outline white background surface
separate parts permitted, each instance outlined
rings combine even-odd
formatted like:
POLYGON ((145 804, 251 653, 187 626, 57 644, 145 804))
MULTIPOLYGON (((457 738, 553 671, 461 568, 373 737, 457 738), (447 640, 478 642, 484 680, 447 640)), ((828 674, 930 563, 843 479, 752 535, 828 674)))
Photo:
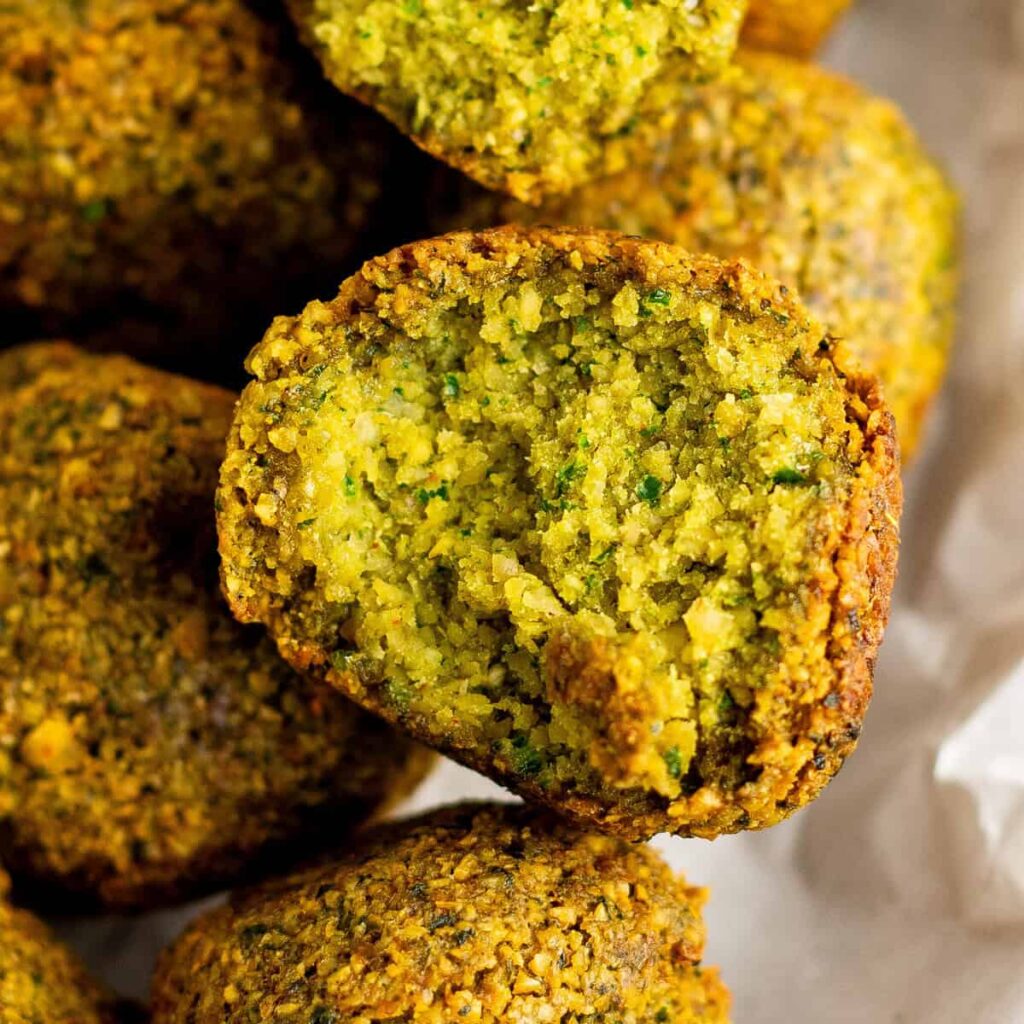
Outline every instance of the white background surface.
MULTIPOLYGON (((658 840, 658 846, 692 881, 710 886, 708 962, 720 964, 734 995, 736 1024, 1024 1024, 1024 0, 862 0, 837 35, 824 61, 898 101, 966 194, 966 270, 960 333, 952 373, 926 448, 907 476, 908 500, 896 607, 876 678, 876 694, 859 750, 819 802, 772 831, 717 840, 658 840)), ((68 926, 63 931, 121 989, 143 996, 155 951, 180 928, 184 915, 178 910, 129 923, 114 921, 68 926)), ((416 796, 415 807, 497 792, 487 781, 447 764, 416 796)))

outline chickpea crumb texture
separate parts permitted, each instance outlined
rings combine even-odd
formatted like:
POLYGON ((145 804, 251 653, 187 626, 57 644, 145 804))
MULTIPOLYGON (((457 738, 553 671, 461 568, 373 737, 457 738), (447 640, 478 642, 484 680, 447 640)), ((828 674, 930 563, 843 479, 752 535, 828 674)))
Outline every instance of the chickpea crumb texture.
POLYGON ((122 357, 85 355, 68 345, 43 343, 0 353, 0 859, 32 898, 131 909, 179 900, 261 872, 334 840, 409 785, 424 766, 426 756, 329 688, 300 678, 283 663, 262 631, 244 629, 232 619, 219 594, 212 504, 234 397, 225 391, 153 370, 122 357))
POLYGON ((591 225, 656 238, 726 259, 743 257, 796 291, 865 372, 878 376, 896 421, 904 460, 917 450, 926 413, 944 377, 954 330, 958 269, 958 199, 897 108, 832 73, 785 57, 743 53, 734 72, 719 82, 684 91, 678 132, 664 159, 585 186, 567 198, 547 202, 539 210, 442 178, 440 188, 461 207, 454 218, 442 213, 446 226, 483 227, 505 222, 591 225))
POLYGON ((742 28, 741 40, 744 45, 754 48, 790 54, 796 57, 809 58, 817 51, 836 23, 852 4, 852 0, 751 0, 748 16, 742 28))
POLYGON ((237 617, 266 623, 288 661, 325 678, 362 705, 519 793, 587 823, 636 839, 664 831, 707 836, 773 824, 816 795, 854 747, 870 692, 873 661, 890 605, 901 497, 891 418, 870 381, 837 370, 826 331, 775 283, 745 266, 690 256, 676 247, 602 232, 510 228, 414 243, 367 263, 330 303, 313 302, 298 318, 279 318, 253 352, 221 475, 219 529, 225 591, 237 617))
POLYGON ((9 880, 0 871, 0 1024, 117 1024, 119 1016, 114 1000, 89 975, 73 953, 56 939, 42 922, 29 912, 11 906, 5 899, 9 880))
POLYGON ((11 0, 0 7, 0 311, 22 340, 45 333, 73 333, 156 355, 175 366, 175 354, 246 337, 248 347, 273 315, 268 298, 294 304, 329 282, 335 285, 377 201, 388 146, 370 118, 321 80, 315 60, 244 0, 11 0))
POLYGON ((329 78, 342 90, 374 106, 427 151, 461 169, 484 184, 530 201, 565 191, 603 171, 616 171, 663 136, 674 120, 680 83, 720 73, 733 55, 747 0, 542 0, 529 4, 514 0, 467 3, 456 0, 288 0, 294 16, 321 59, 329 78))
POLYGON ((685 885, 651 849, 630 846, 618 839, 581 833, 522 805, 462 805, 377 829, 343 857, 235 897, 233 902, 202 917, 162 956, 154 982, 153 1024, 212 1024, 223 1021, 275 1020, 282 1024, 402 1022, 409 1024, 447 1024, 452 1021, 584 1024, 601 1021, 631 1024, 726 1022, 730 998, 715 969, 702 969, 704 891, 685 885))

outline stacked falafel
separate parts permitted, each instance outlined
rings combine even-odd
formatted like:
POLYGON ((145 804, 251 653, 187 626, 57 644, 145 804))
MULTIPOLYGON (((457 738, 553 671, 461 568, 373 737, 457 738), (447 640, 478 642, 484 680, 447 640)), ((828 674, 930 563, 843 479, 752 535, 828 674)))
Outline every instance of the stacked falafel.
MULTIPOLYGON (((0 854, 26 900, 65 894, 89 905, 143 910, 251 879, 262 882, 196 922, 163 958, 154 985, 154 1020, 415 1021, 725 1021, 729 998, 715 971, 702 969, 701 893, 674 876, 652 852, 623 844, 661 831, 702 836, 773 825, 816 797, 857 744, 895 576, 900 508, 899 448, 909 455, 946 364, 955 287, 956 201, 898 111, 791 57, 733 53, 737 44, 807 56, 846 4, 792 5, 742 0, 554 0, 474 6, 446 0, 290 0, 287 10, 331 81, 494 194, 453 183, 312 74, 290 24, 273 1, 49 0, 0 10, 0 124, 0 306, 10 315, 12 341, 58 330, 93 346, 145 354, 199 377, 230 377, 255 324, 284 311, 249 355, 243 395, 58 342, 0 353, 0 854), (355 834, 420 779, 430 759, 417 740, 475 768, 549 811, 472 805, 355 834), (345 278, 359 255, 426 222, 476 229, 403 245, 345 278), (396 153, 408 175, 399 192, 386 188, 396 153), (301 303, 345 277, 336 299, 301 303)), ((90 1009, 31 1008, 26 1019, 108 1019, 100 990, 72 981, 90 1009)))

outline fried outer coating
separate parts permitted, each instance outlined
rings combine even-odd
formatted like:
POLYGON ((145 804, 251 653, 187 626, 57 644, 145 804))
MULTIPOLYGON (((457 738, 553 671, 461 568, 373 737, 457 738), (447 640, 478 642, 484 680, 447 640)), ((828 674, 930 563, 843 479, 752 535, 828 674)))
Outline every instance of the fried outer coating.
POLYGON ((218 520, 225 592, 239 619, 266 623, 288 661, 325 677, 365 707, 531 799, 633 839, 664 831, 703 835, 771 825, 814 797, 853 749, 867 702, 894 574, 901 495, 891 419, 870 381, 837 372, 824 330, 775 283, 744 266, 690 256, 676 247, 600 232, 511 228, 415 243, 367 263, 330 304, 312 303, 298 318, 279 318, 247 362, 254 377, 240 399, 221 477, 218 520))
POLYGON ((734 51, 747 0, 543 0, 527 5, 517 0, 494 0, 482 5, 456 0, 289 0, 289 6, 337 87, 375 107, 429 153, 461 169, 480 182, 529 202, 564 192, 599 173, 619 170, 665 135, 674 121, 679 83, 722 71, 734 51))
POLYGON ((153 1024, 212 1024, 224 1020, 274 1019, 284 1024, 330 1021, 339 1024, 398 1020, 418 1024, 613 1020, 630 1023, 726 1021, 729 998, 714 970, 702 971, 704 891, 685 885, 652 850, 577 831, 523 806, 463 805, 381 828, 339 859, 249 893, 198 920, 161 958, 154 983, 153 1024))
POLYGON ((261 871, 336 838, 403 789, 424 766, 425 756, 331 690, 295 676, 261 632, 243 629, 230 617, 218 593, 212 501, 234 397, 224 391, 143 367, 125 358, 87 356, 66 344, 41 344, 0 353, 0 853, 19 880, 118 908, 137 908, 184 898, 261 871))
MULTIPOLYGON (((505 222, 593 225, 661 239, 727 259, 743 257, 795 290, 867 373, 878 375, 898 427, 904 461, 917 449, 925 416, 944 376, 955 325, 959 201, 895 106, 822 69, 779 56, 743 54, 736 72, 725 81, 687 90, 679 131, 671 149, 657 167, 638 167, 583 188, 564 200, 550 202, 538 210, 466 186, 459 214, 445 218, 447 227, 482 227, 505 222)), ((455 194, 463 187, 448 180, 441 186, 455 194)))
POLYGON ((8 886, 8 878, 0 870, 0 1024, 115 1024, 118 1019, 114 1001, 88 974, 85 968, 68 948, 58 941, 38 918, 28 912, 12 907, 5 898, 8 886))
POLYGON ((749 11, 741 33, 741 43, 752 48, 785 53, 801 58, 809 58, 816 52, 837 21, 852 4, 852 0, 751 0, 749 11))
POLYGON ((293 60, 306 54, 243 0, 13 0, 0 6, 0 311, 28 337, 48 333, 117 336, 117 343, 173 361, 175 347, 194 352, 244 336, 246 350, 276 311, 275 303, 298 307, 310 293, 337 281, 377 198, 387 147, 369 118, 324 83, 317 83, 318 69, 293 60), (127 318, 132 329, 115 330, 127 318))

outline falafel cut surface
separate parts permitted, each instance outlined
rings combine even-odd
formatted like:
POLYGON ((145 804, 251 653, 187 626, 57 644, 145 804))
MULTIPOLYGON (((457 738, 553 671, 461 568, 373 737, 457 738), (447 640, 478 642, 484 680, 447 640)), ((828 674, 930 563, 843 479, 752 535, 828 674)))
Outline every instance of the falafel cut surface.
POLYGON ((895 105, 826 70, 781 56, 743 52, 734 70, 720 81, 683 90, 678 128, 670 149, 656 165, 638 165, 536 209, 439 176, 435 208, 444 211, 435 220, 435 227, 488 227, 498 223, 591 225, 656 238, 725 259, 742 257, 796 291, 863 371, 877 376, 896 422, 904 461, 917 450, 930 405, 944 378, 954 332, 958 278, 959 202, 955 192, 895 105))
POLYGON ((269 638, 235 623, 219 595, 213 505, 216 480, 235 397, 225 391, 144 367, 126 358, 89 356, 65 344, 50 342, 0 352, 0 857, 28 898, 71 906, 139 909, 188 898, 276 867, 339 838, 406 787, 425 766, 425 755, 328 687, 300 678, 279 658, 269 638))
POLYGON ((91 977, 75 955, 52 934, 45 924, 29 912, 11 906, 5 899, 9 881, 0 870, 0 1024, 116 1024, 118 1016, 114 999, 91 977))
POLYGON ((840 18, 852 4, 852 0, 750 0, 749 11, 741 32, 741 43, 752 48, 786 53, 801 58, 809 58, 815 54, 840 18))
POLYGON ((722 1022, 728 1019, 728 994, 714 969, 699 966, 705 941, 701 910, 707 894, 676 876, 653 850, 572 829, 551 816, 522 805, 455 806, 376 830, 339 858, 234 898, 233 902, 200 918, 161 958, 153 986, 153 1024, 209 1024, 224 1020, 273 1019, 286 1024, 325 1021, 347 1024, 389 1020, 433 1024, 465 1019, 478 1022, 585 1022, 611 1019, 626 1024, 722 1022))
POLYGON ((239 361, 282 303, 295 307, 359 263, 352 255, 374 210, 390 148, 390 130, 324 82, 316 63, 291 35, 287 18, 256 13, 270 5, 234 0, 11 0, 0 5, 0 301, 8 340, 24 340, 57 333, 122 347, 180 368, 202 351, 205 367, 224 348, 239 361))
POLYGON ((674 120, 679 83, 720 73, 732 57, 747 0, 542 0, 528 5, 516 0, 469 3, 455 0, 288 0, 292 12, 323 64, 328 76, 339 88, 375 107, 430 153, 458 167, 482 183, 530 201, 564 191, 602 172, 617 170, 661 139, 674 120))
POLYGON ((600 232, 509 228, 416 242, 366 264, 330 303, 313 302, 298 318, 279 318, 247 361, 254 378, 240 400, 221 476, 219 528, 224 590, 237 617, 266 623, 285 657, 443 752, 574 818, 636 839, 667 831, 704 836, 773 824, 817 794, 853 748, 870 693, 872 665, 890 604, 901 496, 891 418, 869 381, 843 376, 832 362, 828 335, 779 285, 742 265, 692 257, 676 247, 600 232))

